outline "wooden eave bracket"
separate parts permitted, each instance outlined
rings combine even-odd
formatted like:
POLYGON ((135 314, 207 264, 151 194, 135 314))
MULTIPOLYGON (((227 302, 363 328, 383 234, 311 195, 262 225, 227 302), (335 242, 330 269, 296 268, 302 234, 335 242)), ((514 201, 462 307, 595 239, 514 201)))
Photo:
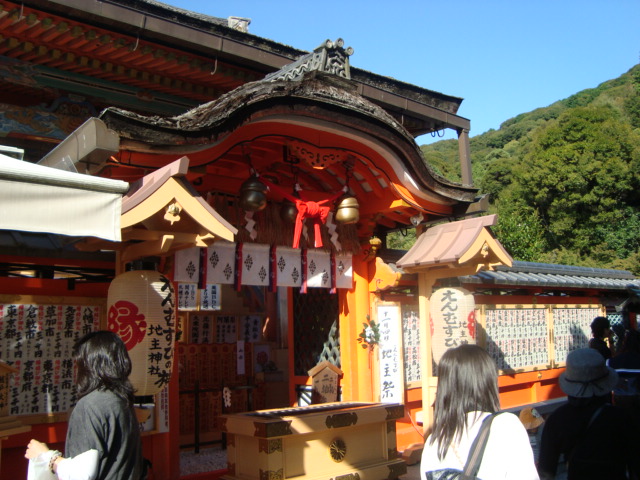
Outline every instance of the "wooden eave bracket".
POLYGON ((379 257, 376 257, 375 264, 375 271, 371 280, 369 283, 369 292, 378 292, 393 288, 399 285, 402 276, 401 272, 395 271, 379 257))
POLYGON ((125 246, 121 253, 120 261, 123 263, 127 263, 142 257, 168 254, 173 244, 175 239, 173 235, 165 235, 157 240, 138 243, 129 244, 125 246))
POLYGON ((155 255, 165 256, 183 248, 198 247, 207 247, 214 243, 216 236, 209 234, 201 235, 199 234, 159 232, 144 230, 140 232, 128 233, 127 239, 137 238, 139 240, 146 239, 138 243, 126 243, 121 250, 121 263, 127 263, 144 256, 155 255), (144 234, 138 235, 134 234, 144 232, 144 234))
POLYGON ((486 228, 483 228, 466 252, 459 258, 457 266, 461 266, 466 264, 473 263, 477 265, 476 271, 485 270, 493 270, 496 265, 504 265, 510 267, 513 265, 513 259, 506 251, 502 245, 494 238, 486 228))
POLYGON ((138 228, 130 228, 122 232, 123 241, 128 241, 132 240, 141 241, 155 241, 169 235, 173 236, 176 243, 186 243, 193 244, 197 247, 207 247, 211 245, 217 237, 209 233, 204 234, 161 231, 155 231, 138 228))

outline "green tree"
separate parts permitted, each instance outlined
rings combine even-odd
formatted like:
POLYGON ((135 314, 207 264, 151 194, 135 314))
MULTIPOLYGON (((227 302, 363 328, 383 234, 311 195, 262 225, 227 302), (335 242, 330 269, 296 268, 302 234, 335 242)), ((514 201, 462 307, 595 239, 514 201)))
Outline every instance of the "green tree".
POLYGON ((632 76, 632 84, 631 95, 627 97, 624 103, 625 110, 633 127, 638 128, 640 127, 640 69, 637 69, 632 76))
MULTIPOLYGON (((492 130, 469 138, 474 182, 483 194, 488 192, 492 210, 499 213, 498 225, 494 229, 515 259, 598 267, 626 269, 640 275, 640 216, 638 154, 640 142, 640 65, 635 65, 625 74, 545 107, 518 115, 502 123, 499 130, 492 130), (518 235, 521 229, 526 231, 522 222, 530 222, 528 229, 543 234, 543 242, 529 241, 528 234, 518 235), (536 259, 541 244, 544 249, 536 259)), ((422 147, 426 157, 436 165, 438 172, 454 180, 453 166, 457 163, 457 143, 448 139, 422 147)))
POLYGON ((513 170, 516 165, 512 158, 500 154, 496 154, 496 158, 489 163, 486 168, 483 176, 479 183, 481 191, 490 195, 490 199, 495 202, 500 197, 501 193, 513 183, 514 179, 513 170))
POLYGON ((547 245, 543 226, 536 212, 529 208, 510 205, 502 208, 502 204, 498 204, 497 212, 498 214, 498 220, 497 225, 493 227, 493 231, 498 239, 512 257, 516 260, 524 261, 539 262, 541 257, 547 248, 547 245))
POLYGON ((638 170, 640 166, 639 148, 640 141, 629 125, 619 120, 614 109, 607 107, 579 107, 565 112, 559 118, 538 132, 515 173, 519 196, 525 204, 535 209, 548 229, 548 240, 552 248, 566 248, 574 251, 579 255, 588 255, 595 246, 606 242, 606 238, 615 234, 628 206, 636 210, 640 204, 638 170))
POLYGON ((386 247, 390 249, 408 250, 415 244, 416 238, 416 233, 415 229, 411 228, 404 229, 406 230, 392 232, 387 235, 386 242, 386 247))

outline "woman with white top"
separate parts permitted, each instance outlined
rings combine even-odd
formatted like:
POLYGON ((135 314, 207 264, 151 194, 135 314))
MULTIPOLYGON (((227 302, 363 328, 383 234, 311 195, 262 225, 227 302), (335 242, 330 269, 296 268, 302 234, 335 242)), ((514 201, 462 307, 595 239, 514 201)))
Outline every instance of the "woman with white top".
MULTIPOLYGON (((434 421, 431 433, 425 443, 421 461, 421 480, 429 480, 428 472, 444 469, 463 470, 472 444, 478 433, 483 420, 491 414, 500 410, 496 364, 484 349, 475 345, 465 344, 444 353, 438 366, 438 383, 434 411, 434 421)), ((509 479, 518 480, 539 480, 532 450, 526 430, 516 415, 504 412, 495 417, 490 427, 488 439, 477 477, 483 480, 509 479)))

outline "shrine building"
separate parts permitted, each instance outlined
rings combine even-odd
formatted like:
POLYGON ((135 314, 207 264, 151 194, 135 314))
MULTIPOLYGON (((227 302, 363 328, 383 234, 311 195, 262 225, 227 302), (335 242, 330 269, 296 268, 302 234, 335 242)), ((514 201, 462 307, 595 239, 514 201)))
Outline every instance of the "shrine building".
MULTIPOLYGON (((260 474, 277 475, 273 462, 283 465, 283 477, 313 478, 307 459, 265 461, 270 419, 245 413, 274 409, 292 425, 303 425, 295 411, 315 412, 296 433, 318 434, 308 446, 326 461, 326 476, 345 474, 393 479, 404 473, 401 452, 421 443, 431 421, 437 360, 445 349, 464 342, 478 342, 497 360, 502 408, 551 404, 563 396, 556 383, 568 352, 589 340, 588 325, 595 315, 608 315, 622 326, 635 325, 637 279, 628 272, 515 262, 490 230, 500 219, 487 213, 487 201, 473 184, 469 147, 469 120, 456 114, 462 99, 356 68, 358 46, 341 39, 320 40, 313 52, 302 51, 249 33, 250 19, 210 17, 149 0, 0 0, 0 210, 0 364, 5 394, 0 393, 0 478, 26 478, 25 447, 33 437, 63 451, 67 418, 75 401, 70 360, 72 342, 88 331, 110 328, 126 339, 133 361, 144 454, 153 464, 154 480, 246 478, 240 445, 259 445, 260 474), (442 178, 425 160, 415 137, 446 130, 457 133, 461 183, 442 178), (180 471, 180 453, 208 448, 229 449, 227 468, 195 474, 180 471), (351 444, 372 431, 383 458, 355 459, 351 444), (415 229, 417 240, 408 252, 392 251, 385 243, 390 234, 415 229), (149 304, 142 312, 153 326, 131 321, 118 302, 149 304), (333 428, 345 428, 342 438, 333 438, 333 428), (249 424, 256 425, 255 436, 245 434, 249 424)), ((292 448, 288 430, 280 424, 279 441, 292 448)))

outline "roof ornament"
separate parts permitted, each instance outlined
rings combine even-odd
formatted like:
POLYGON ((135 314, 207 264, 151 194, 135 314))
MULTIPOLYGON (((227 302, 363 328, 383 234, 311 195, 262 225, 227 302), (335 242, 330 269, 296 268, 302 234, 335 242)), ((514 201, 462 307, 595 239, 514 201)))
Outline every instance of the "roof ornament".
POLYGON ((250 22, 251 24, 251 19, 249 18, 234 16, 228 16, 227 19, 227 26, 232 29, 245 33, 248 33, 250 22))
POLYGON ((354 53, 353 47, 343 48, 344 44, 343 39, 339 38, 334 42, 328 39, 324 42, 312 52, 301 57, 297 60, 278 71, 270 74, 265 77, 265 81, 298 81, 302 79, 306 73, 314 71, 322 72, 332 74, 346 79, 350 79, 349 57, 354 53))

